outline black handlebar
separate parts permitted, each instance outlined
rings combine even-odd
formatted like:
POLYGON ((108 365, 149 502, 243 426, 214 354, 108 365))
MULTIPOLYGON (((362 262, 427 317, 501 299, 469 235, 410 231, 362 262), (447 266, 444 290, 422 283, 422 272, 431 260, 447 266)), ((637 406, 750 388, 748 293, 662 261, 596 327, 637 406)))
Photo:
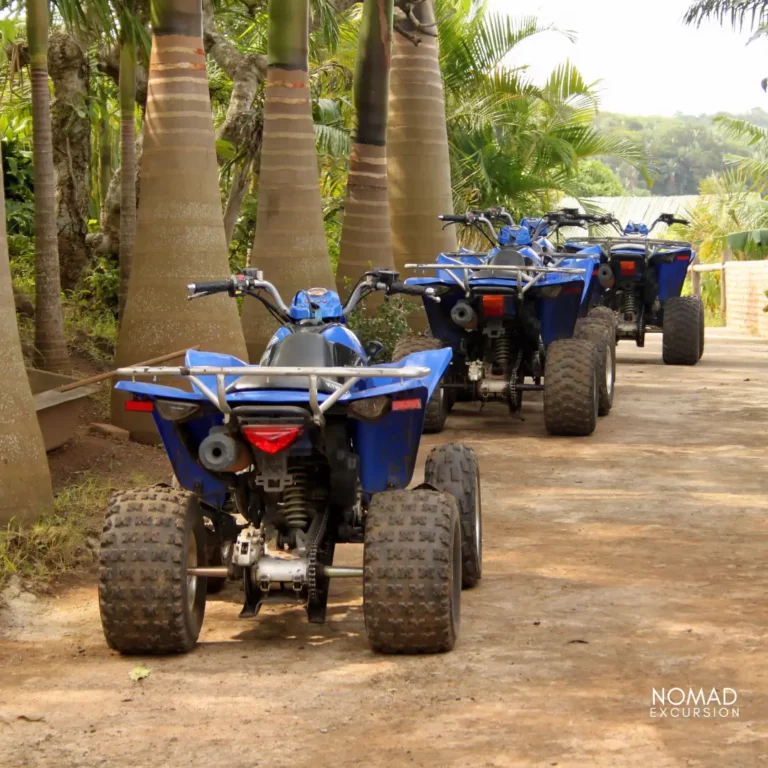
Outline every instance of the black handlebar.
POLYGON ((400 282, 393 284, 388 291, 389 294, 401 294, 415 296, 423 296, 434 291, 426 286, 414 285, 410 285, 400 282))
POLYGON ((203 294, 207 295, 219 293, 229 293, 233 295, 236 288, 236 279, 234 276, 226 280, 207 281, 190 284, 189 288, 191 293, 198 294, 203 294))
POLYGON ((439 220, 448 223, 469 223, 468 217, 465 215, 443 214, 438 216, 439 220))

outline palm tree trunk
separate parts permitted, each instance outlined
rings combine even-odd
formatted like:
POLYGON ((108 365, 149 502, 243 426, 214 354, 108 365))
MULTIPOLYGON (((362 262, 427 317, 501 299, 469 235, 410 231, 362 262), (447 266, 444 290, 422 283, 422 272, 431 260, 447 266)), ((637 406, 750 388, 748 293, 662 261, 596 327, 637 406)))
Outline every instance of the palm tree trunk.
POLYGON ((106 94, 102 95, 99 107, 100 116, 99 125, 99 172, 98 177, 99 183, 98 190, 99 213, 103 208, 106 201, 113 174, 112 159, 113 154, 112 135, 108 111, 108 102, 106 94))
MULTIPOLYGON (((201 0, 152 0, 153 34, 141 175, 141 193, 128 293, 118 341, 117 366, 127 365, 197 343, 205 350, 244 356, 245 348, 235 302, 223 295, 189 303, 186 298, 186 285, 191 282, 226 278, 229 270, 218 181, 218 170, 202 38, 201 0)), ((126 414, 123 409, 124 398, 113 393, 112 421, 128 429, 137 441, 157 441, 153 422, 143 414, 126 414)))
POLYGON ((38 367, 52 371, 65 372, 70 368, 64 332, 60 281, 53 157, 47 61, 49 9, 47 0, 29 0, 27 4, 27 32, 30 56, 32 89, 33 139, 35 201, 35 273, 36 295, 35 338, 35 363, 38 367))
POLYGON ((243 200, 246 194, 252 175, 250 158, 248 158, 240 165, 236 165, 235 169, 232 175, 231 185, 224 212, 224 223, 227 246, 230 246, 235 227, 238 219, 243 200))
POLYGON ((135 113, 136 91, 136 44, 131 35, 123 31, 120 54, 120 77, 119 81, 121 120, 121 187, 120 210, 120 247, 119 266, 120 272, 118 317, 122 319, 126 303, 136 229, 137 214, 136 185, 135 113))
POLYGON ((7 246, 4 191, 0 180, 0 347, 3 351, 4 374, 2 404, 0 408, 0 513, 0 526, 4 528, 11 519, 35 521, 42 513, 52 509, 51 483, 45 451, 26 372, 18 333, 7 246))
MULTIPOLYGON (((285 299, 289 300, 297 290, 314 286, 332 287, 334 282, 324 231, 315 140, 310 98, 308 67, 308 0, 269 0, 268 66, 257 221, 250 263, 264 270, 265 277, 276 285, 285 299)), ((257 362, 275 327, 274 322, 257 301, 245 300, 242 318, 250 360, 257 362)))
POLYGON ((436 216, 442 213, 450 213, 453 209, 444 94, 439 63, 433 0, 425 0, 413 7, 419 27, 408 21, 401 25, 409 36, 420 40, 418 46, 401 34, 395 35, 390 94, 390 115, 388 131, 388 168, 394 260, 396 268, 402 272, 406 262, 432 262, 440 252, 456 251, 457 246, 454 228, 442 229, 436 216))
POLYGON ((365 0, 359 40, 355 74, 354 96, 357 124, 350 156, 348 183, 336 281, 339 291, 343 292, 371 267, 393 268, 393 261, 387 181, 386 148, 393 11, 393 0, 365 0))

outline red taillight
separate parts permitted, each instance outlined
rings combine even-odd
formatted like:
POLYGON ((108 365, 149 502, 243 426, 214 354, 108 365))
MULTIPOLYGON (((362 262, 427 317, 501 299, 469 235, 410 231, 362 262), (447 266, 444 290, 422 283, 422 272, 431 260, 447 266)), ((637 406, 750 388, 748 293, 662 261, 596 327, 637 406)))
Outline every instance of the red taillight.
POLYGON ((129 400, 125 402, 125 410, 133 412, 153 412, 154 408, 154 403, 151 401, 129 400))
POLYGON ((392 411, 399 411, 420 410, 422 406, 421 400, 417 398, 413 399, 409 399, 393 400, 392 405, 392 411))
POLYGON ((677 261, 683 262, 687 262, 689 261, 689 257, 686 255, 681 255, 677 257, 677 261))
POLYGON ((622 276, 631 276, 635 274, 636 265, 634 261, 620 261, 620 272, 622 276))
POLYGON ((583 286, 577 284, 572 285, 564 286, 562 293, 564 295, 580 295, 583 291, 583 286))
POLYGON ((242 426, 242 433, 251 445, 268 454, 273 455, 288 447, 304 433, 304 426, 294 426, 254 425, 242 426))
POLYGON ((490 295, 482 297, 483 312, 486 317, 500 317, 504 315, 504 305, 505 297, 501 295, 490 295))

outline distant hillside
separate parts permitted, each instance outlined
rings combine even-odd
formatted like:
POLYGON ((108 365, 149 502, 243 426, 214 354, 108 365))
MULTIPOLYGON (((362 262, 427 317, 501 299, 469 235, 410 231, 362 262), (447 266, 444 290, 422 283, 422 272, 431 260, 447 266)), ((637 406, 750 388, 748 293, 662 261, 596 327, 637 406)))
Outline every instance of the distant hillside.
MULTIPOLYGON (((665 196, 694 195, 698 193, 700 180, 725 168, 723 156, 730 153, 751 154, 751 150, 742 143, 726 138, 722 128, 712 121, 716 115, 661 117, 636 117, 604 112, 596 119, 599 126, 619 133, 642 143, 652 158, 652 164, 658 175, 651 194, 665 196)), ((647 194, 648 186, 636 170, 610 158, 604 158, 603 162, 617 174, 630 194, 647 194)), ((730 116, 756 123, 768 129, 768 113, 760 108, 745 114, 730 116)))

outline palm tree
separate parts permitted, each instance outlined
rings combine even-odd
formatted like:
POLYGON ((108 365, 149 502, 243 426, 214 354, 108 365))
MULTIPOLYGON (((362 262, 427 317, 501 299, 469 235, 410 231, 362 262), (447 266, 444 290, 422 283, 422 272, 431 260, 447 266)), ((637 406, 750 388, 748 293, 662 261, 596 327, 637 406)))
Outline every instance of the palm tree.
MULTIPOLYGON (((243 356, 245 348, 235 303, 224 296, 188 303, 184 286, 189 282, 224 278, 229 271, 218 182, 217 162, 203 46, 201 0, 152 0, 153 31, 141 177, 142 188, 127 301, 121 324, 116 357, 118 366, 126 365, 199 343, 203 349, 243 356)), ((151 420, 130 418, 122 409, 122 398, 113 396, 113 422, 129 429, 137 440, 153 441, 157 439, 151 420)))
MULTIPOLYGON (((333 279, 323 224, 315 136, 312 118, 308 66, 309 0, 269 0, 268 59, 257 220, 250 262, 263 270, 285 298, 300 289, 314 286, 332 287, 333 279)), ((274 323, 256 301, 244 302, 242 321, 250 359, 257 362, 274 328, 274 323)))
POLYGON ((35 362, 38 367, 60 372, 69 370, 69 361, 64 332, 59 264, 51 123, 47 65, 49 9, 47 0, 27 0, 27 33, 30 57, 32 88, 33 141, 35 197, 35 274, 36 296, 35 333, 35 362))
POLYGON ((360 27, 354 86, 354 101, 357 123, 350 155, 347 190, 341 239, 339 263, 336 278, 339 290, 343 291, 348 284, 356 282, 363 272, 371 267, 393 268, 393 262, 387 182, 386 147, 393 10, 393 0, 364 0, 363 16, 360 27))
POLYGON ((35 520, 41 513, 52 510, 51 483, 45 451, 26 372, 18 333, 7 246, 4 190, 0 179, 0 346, 4 354, 3 406, 0 410, 0 472, 0 526, 4 526, 13 518, 35 520))
POLYGON ((120 245, 119 267, 120 272, 118 317, 122 318, 125 309, 135 236, 137 215, 136 210, 136 171, 135 126, 137 44, 134 33, 134 25, 130 23, 128 16, 133 10, 133 0, 127 0, 121 21, 119 86, 121 121, 121 172, 120 245))
POLYGON ((433 0, 425 0, 410 5, 409 18, 398 25, 394 41, 391 76, 388 135, 388 170, 393 249, 395 267, 402 272, 406 262, 431 261, 441 252, 456 250, 455 229, 441 229, 437 216, 453 210, 449 152, 443 85, 441 76, 433 0))
POLYGON ((756 34, 764 34, 768 29, 768 0, 699 0, 690 6, 684 17, 685 23, 699 25, 707 19, 714 19, 721 23, 729 22, 735 28, 741 30, 746 26, 756 34))

